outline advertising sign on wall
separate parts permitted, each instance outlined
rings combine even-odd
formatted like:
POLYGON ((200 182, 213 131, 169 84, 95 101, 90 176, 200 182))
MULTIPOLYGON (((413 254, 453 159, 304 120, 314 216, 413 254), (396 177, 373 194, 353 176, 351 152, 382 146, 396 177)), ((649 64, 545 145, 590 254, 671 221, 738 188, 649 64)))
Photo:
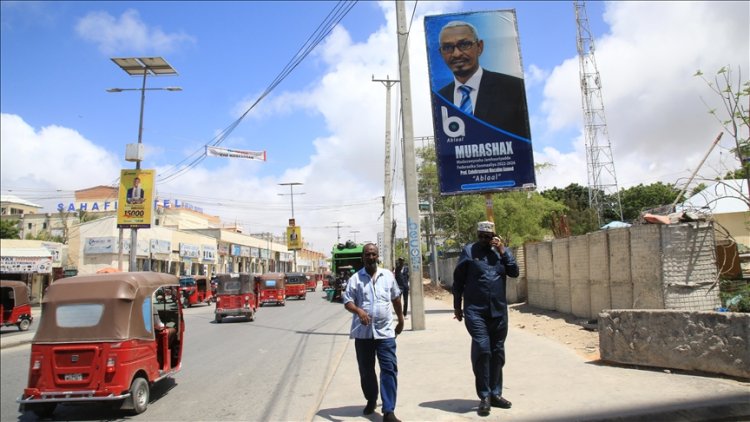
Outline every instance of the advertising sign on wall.
POLYGON ((441 194, 445 195, 489 192, 533 188, 535 184, 534 164, 526 97, 515 14, 514 9, 429 16, 424 18, 439 183, 441 194))
POLYGON ((150 241, 150 252, 154 254, 171 254, 171 242, 166 240, 152 239, 150 241))
POLYGON ((153 203, 154 179, 154 170, 148 170, 137 169, 133 170, 121 170, 119 194, 119 206, 117 210, 117 214, 118 218, 117 223, 117 228, 150 228, 153 203))
POLYGON ((199 246, 191 244, 184 243, 180 243, 179 256, 185 258, 193 258, 197 259, 200 255, 200 250, 199 246))
POLYGON ((117 237, 90 237, 84 239, 84 254, 109 254, 118 253, 117 242, 117 237))

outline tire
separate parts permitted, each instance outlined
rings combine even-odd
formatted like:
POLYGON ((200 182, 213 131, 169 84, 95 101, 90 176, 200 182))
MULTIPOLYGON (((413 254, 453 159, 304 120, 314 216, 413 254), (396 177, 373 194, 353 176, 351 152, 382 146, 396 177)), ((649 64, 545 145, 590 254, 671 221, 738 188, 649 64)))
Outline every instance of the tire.
POLYGON ((222 323, 223 317, 221 314, 216 314, 215 317, 215 322, 218 323, 222 323))
POLYGON ((57 403, 45 403, 41 404, 27 405, 27 409, 31 410, 38 418, 50 418, 53 414, 56 408, 57 403))
POLYGON ((133 405, 133 414, 140 414, 145 412, 148 406, 150 398, 150 391, 148 383, 143 377, 136 377, 133 381, 130 388, 130 392, 133 405))
POLYGON ((27 331, 29 328, 31 323, 32 322, 28 319, 23 318, 17 325, 19 330, 22 331, 27 331))

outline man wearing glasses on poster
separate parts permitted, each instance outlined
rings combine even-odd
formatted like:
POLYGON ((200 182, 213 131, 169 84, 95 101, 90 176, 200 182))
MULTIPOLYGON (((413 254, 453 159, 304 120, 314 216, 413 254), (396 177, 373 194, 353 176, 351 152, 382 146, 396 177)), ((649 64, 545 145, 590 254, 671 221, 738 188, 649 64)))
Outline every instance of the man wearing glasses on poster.
POLYGON ((484 42, 473 25, 464 21, 451 21, 441 28, 439 39, 439 49, 441 57, 453 74, 455 80, 439 90, 439 94, 466 114, 471 115, 495 127, 529 140, 524 80, 520 78, 483 69, 479 63, 479 59, 484 50, 484 42))

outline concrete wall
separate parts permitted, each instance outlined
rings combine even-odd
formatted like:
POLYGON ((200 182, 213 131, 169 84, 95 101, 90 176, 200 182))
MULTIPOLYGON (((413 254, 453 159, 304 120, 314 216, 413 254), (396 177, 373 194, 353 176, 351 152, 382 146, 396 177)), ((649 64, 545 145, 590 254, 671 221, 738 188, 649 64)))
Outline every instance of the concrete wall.
POLYGON ((621 229, 607 230, 608 239, 610 290, 610 295, 611 307, 614 309, 631 309, 633 306, 633 286, 631 278, 630 232, 629 229, 621 229))
POLYGON ((571 297, 570 274, 570 266, 568 246, 568 241, 565 239, 556 239, 551 242, 552 246, 554 287, 555 297, 554 296, 555 305, 554 310, 569 314, 572 312, 571 297))
POLYGON ((542 309, 555 310, 555 286, 553 266, 553 262, 552 245, 550 241, 537 244, 539 280, 539 305, 542 309))
POLYGON ((571 289, 571 313, 577 317, 586 318, 592 318, 590 295, 589 260, 588 236, 584 235, 569 238, 570 281, 571 289))
POLYGON ((610 310, 600 314, 598 327, 601 359, 611 362, 667 368, 702 371, 750 379, 750 314, 742 313, 676 311, 672 310, 610 310))
POLYGON ((528 283, 528 303, 539 308, 556 310, 582 318, 595 319, 600 311, 607 309, 653 309, 712 310, 720 306, 716 282, 718 274, 716 265, 714 231, 710 224, 691 223, 671 225, 643 225, 608 231, 599 231, 585 235, 526 245, 526 264, 528 283))
POLYGON ((603 309, 611 309, 610 275, 609 258, 609 251, 607 231, 600 231, 587 234, 589 251, 589 269, 591 318, 595 318, 599 311, 603 309))

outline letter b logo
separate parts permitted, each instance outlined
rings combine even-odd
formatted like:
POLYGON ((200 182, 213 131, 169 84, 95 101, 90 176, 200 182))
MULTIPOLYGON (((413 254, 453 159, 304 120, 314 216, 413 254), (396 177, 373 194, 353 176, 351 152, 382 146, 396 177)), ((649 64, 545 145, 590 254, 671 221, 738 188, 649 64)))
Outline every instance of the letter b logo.
POLYGON ((443 130, 446 135, 450 137, 460 137, 465 135, 464 124, 463 120, 457 116, 449 116, 448 111, 446 107, 442 106, 441 108, 442 116, 442 124, 443 130))

